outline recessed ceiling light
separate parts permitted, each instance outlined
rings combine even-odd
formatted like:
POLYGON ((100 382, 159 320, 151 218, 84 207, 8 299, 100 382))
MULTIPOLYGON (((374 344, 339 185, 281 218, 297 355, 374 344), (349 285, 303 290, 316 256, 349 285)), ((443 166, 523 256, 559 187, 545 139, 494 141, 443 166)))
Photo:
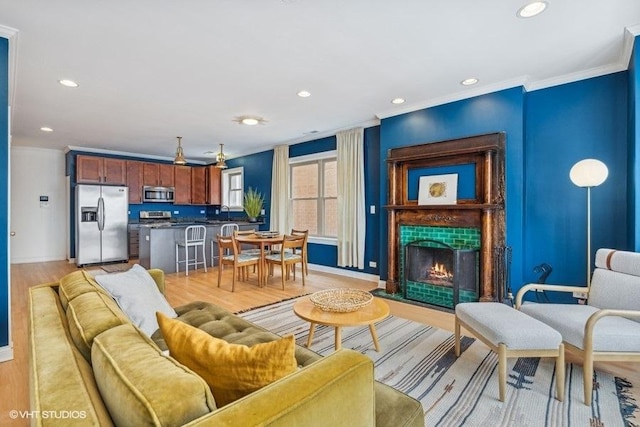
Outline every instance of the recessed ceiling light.
POLYGON ((250 126, 254 126, 259 124, 262 125, 267 123, 267 121, 261 117, 255 116, 251 116, 247 115, 245 116, 240 116, 235 118, 234 121, 238 122, 240 124, 250 126))
POLYGON ((53 129, 49 127, 41 127, 40 130, 44 132, 53 132, 53 129))
POLYGON ((517 12, 517 16, 523 18, 528 18, 533 17, 541 13, 546 9, 547 5, 547 1, 534 1, 521 7, 517 12))
POLYGON ((391 100, 391 103, 396 104, 401 104, 405 102, 405 99, 403 98, 398 97, 391 100))
POLYGON ((58 81, 63 86, 75 88, 79 86, 79 84, 74 81, 67 79, 62 79, 58 81))
POLYGON ((259 120, 255 118, 249 117, 245 117, 247 118, 243 118, 241 121, 242 124, 251 126, 256 125, 259 123, 259 120))
POLYGON ((310 91, 302 90, 297 93, 298 96, 303 98, 310 97, 311 95, 310 91))
POLYGON ((460 82, 463 85, 467 86, 476 84, 479 80, 476 78, 468 78, 460 82))

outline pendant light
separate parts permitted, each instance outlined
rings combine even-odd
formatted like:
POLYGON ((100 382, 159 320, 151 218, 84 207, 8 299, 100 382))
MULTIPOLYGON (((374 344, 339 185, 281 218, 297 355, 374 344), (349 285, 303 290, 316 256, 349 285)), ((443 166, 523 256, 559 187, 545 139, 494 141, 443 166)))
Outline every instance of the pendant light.
POLYGON ((225 144, 220 144, 220 151, 217 155, 216 158, 217 162, 215 165, 216 167, 221 169, 225 169, 228 167, 225 162, 225 156, 223 152, 223 145, 225 144))
POLYGON ((181 165, 185 165, 187 162, 184 156, 183 150, 181 145, 181 141, 182 137, 178 136, 177 138, 178 142, 178 146, 176 151, 176 155, 174 160, 174 164, 181 165))

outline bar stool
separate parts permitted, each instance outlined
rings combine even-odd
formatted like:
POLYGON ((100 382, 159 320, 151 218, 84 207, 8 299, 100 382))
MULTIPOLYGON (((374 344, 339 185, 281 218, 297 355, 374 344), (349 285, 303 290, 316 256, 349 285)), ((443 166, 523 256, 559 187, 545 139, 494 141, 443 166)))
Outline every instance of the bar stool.
MULTIPOLYGON (((238 224, 234 223, 228 223, 222 225, 220 229, 219 235, 225 237, 229 237, 234 235, 234 232, 239 230, 238 224)), ((214 267, 215 259, 219 258, 214 255, 217 250, 215 248, 217 244, 216 240, 212 238, 210 248, 210 262, 211 267, 214 267)), ((228 256, 228 253, 224 254, 228 256)))
POLYGON ((185 275, 188 276, 189 266, 192 265, 197 270, 199 264, 203 264, 205 272, 207 272, 206 257, 205 251, 206 229, 205 225, 194 225, 185 227, 183 236, 181 233, 176 239, 175 248, 176 274, 179 272, 179 263, 185 263, 185 275), (179 260, 179 256, 180 248, 184 248, 185 256, 184 260, 179 260), (194 259, 189 259, 189 248, 194 247, 194 259), (198 261, 198 247, 200 247, 202 251, 202 261, 198 261))

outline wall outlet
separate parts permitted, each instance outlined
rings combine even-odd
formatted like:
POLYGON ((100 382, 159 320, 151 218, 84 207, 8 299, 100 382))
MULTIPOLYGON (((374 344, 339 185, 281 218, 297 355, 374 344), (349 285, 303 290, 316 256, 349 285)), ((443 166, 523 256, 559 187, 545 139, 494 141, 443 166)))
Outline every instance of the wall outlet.
POLYGON ((204 214, 207 212, 204 210, 200 210, 200 214, 204 214))
POLYGON ((588 297, 588 294, 584 292, 573 292, 573 297, 577 299, 585 299, 585 301, 588 297))
POLYGON ((374 268, 378 267, 377 266, 377 262, 373 261, 370 261, 369 263, 369 267, 374 268))
POLYGON ((263 215, 264 217, 265 213, 265 209, 262 209, 261 211, 261 215, 263 215))
POLYGON ((173 210, 173 214, 177 214, 175 215, 179 214, 179 211, 175 210, 174 212, 173 210))
POLYGON ((219 213, 219 209, 215 209, 215 214, 218 215, 219 213))
POLYGON ((370 205, 370 214, 374 214, 376 213, 376 209, 375 205, 370 205))

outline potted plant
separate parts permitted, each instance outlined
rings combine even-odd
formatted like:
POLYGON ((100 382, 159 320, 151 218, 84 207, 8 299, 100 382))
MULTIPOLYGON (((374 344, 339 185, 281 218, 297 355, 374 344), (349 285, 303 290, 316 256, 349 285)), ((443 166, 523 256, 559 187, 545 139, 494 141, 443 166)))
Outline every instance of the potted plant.
POLYGON ((248 191, 244 195, 244 209, 248 217, 250 222, 256 222, 259 215, 260 215, 263 208, 264 200, 264 196, 259 192, 253 188, 249 187, 248 191))

